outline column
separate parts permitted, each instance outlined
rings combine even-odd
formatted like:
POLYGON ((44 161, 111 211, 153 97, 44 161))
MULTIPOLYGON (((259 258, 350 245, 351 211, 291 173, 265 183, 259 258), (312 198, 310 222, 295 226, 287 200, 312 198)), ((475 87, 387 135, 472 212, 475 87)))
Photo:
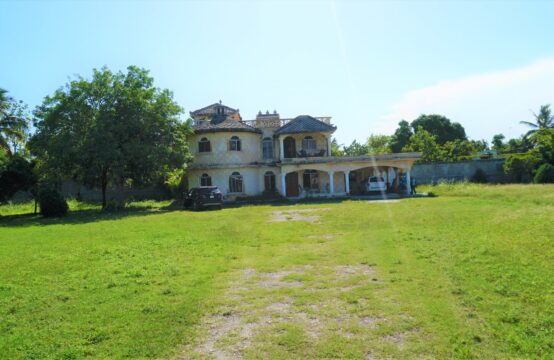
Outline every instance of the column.
POLYGON ((406 190, 408 195, 412 194, 411 193, 411 180, 410 175, 411 169, 408 169, 406 172, 406 190))
POLYGON ((282 170, 281 175, 281 193, 283 197, 286 197, 286 175, 282 170))
POLYGON ((349 180, 349 176, 350 170, 346 170, 344 171, 345 179, 345 190, 347 195, 349 195, 350 189, 349 180))
POLYGON ((284 158, 284 148, 283 137, 281 136, 279 136, 279 140, 280 148, 279 156, 280 160, 283 160, 284 158))
POLYGON ((329 157, 333 156, 331 155, 332 143, 332 139, 330 134, 328 137, 327 135, 327 156, 329 157))
POLYGON ((329 190, 331 195, 334 194, 334 171, 330 171, 328 172, 329 180, 329 190))

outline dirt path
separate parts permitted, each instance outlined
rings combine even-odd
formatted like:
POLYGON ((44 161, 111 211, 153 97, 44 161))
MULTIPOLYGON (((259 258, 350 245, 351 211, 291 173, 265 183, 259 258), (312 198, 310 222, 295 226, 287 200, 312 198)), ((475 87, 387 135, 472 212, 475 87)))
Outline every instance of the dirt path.
MULTIPOLYGON (((361 264, 317 267, 306 265, 274 272, 260 272, 254 269, 247 269, 237 274, 226 291, 224 304, 214 313, 204 319, 201 326, 204 335, 201 340, 187 351, 187 358, 239 359, 246 357, 263 357, 272 353, 275 344, 280 344, 280 339, 287 331, 297 335, 306 344, 306 348, 332 336, 347 339, 362 338, 390 320, 372 312, 370 304, 347 294, 379 282, 371 266, 361 264)), ((403 347, 406 332, 384 335, 381 339, 399 348, 403 347)), ((375 359, 369 347, 363 351, 368 359, 375 359)))

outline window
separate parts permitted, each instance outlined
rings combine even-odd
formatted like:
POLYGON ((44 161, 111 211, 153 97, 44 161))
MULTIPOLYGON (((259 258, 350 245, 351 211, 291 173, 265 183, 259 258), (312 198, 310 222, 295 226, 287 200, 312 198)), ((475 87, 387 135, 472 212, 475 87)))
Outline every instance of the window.
POLYGON ((205 173, 201 175, 200 182, 200 186, 212 186, 212 182, 211 177, 207 174, 205 173))
POLYGON ((232 193, 242 193, 243 191, 243 179, 239 172, 233 172, 229 179, 229 192, 232 193))
POLYGON ((266 159, 273 159, 273 142, 271 138, 267 137, 265 138, 264 138, 262 142, 263 158, 266 159))
POLYGON ((202 137, 198 144, 199 146, 199 152, 211 152, 211 145, 209 140, 205 137, 202 137))
POLYGON ((232 136, 229 142, 229 150, 232 151, 241 151, 241 143, 240 139, 236 136, 232 136))
POLYGON ((318 171, 316 170, 305 170, 303 174, 303 185, 304 189, 309 190, 319 189, 319 180, 318 171))
POLYGON ((275 174, 271 171, 267 171, 264 176, 264 187, 265 191, 269 192, 270 191, 275 191, 275 174))
POLYGON ((308 151, 315 151, 316 149, 316 141, 310 136, 306 136, 302 141, 302 149, 308 151))

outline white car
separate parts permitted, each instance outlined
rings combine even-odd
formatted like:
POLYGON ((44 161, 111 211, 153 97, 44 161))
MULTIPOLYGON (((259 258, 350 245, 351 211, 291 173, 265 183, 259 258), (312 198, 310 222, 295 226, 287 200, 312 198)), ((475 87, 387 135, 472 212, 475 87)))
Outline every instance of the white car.
POLYGON ((366 190, 369 192, 379 191, 384 192, 387 190, 386 184, 383 178, 378 176, 371 176, 373 177, 369 177, 366 186, 366 190))

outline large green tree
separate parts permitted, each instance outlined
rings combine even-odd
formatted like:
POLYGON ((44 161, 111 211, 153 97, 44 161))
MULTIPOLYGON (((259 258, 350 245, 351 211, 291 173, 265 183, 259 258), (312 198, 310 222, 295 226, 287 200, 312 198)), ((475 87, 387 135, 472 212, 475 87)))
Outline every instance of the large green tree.
POLYGON ((381 135, 371 134, 368 138, 366 142, 368 154, 386 154, 391 153, 391 141, 392 137, 387 135, 381 135))
POLYGON ((346 156, 358 156, 367 155, 369 150, 368 149, 368 145, 357 142, 357 140, 353 140, 353 141, 350 145, 346 146, 343 147, 345 157, 346 156))
POLYGON ((527 136, 528 136, 534 133, 539 129, 554 128, 554 116, 551 109, 549 104, 545 105, 542 105, 538 113, 532 112, 534 119, 535 117, 535 122, 524 121, 520 121, 520 123, 532 128, 532 129, 527 132, 527 136))
POLYGON ((18 146, 20 146, 24 140, 28 128, 29 116, 25 106, 21 101, 17 101, 8 95, 5 89, 0 88, 0 149, 9 156, 17 152, 18 146))
POLYGON ((401 151, 412 152, 421 152, 421 157, 418 162, 424 163, 442 161, 444 157, 442 150, 436 139, 437 137, 424 129, 420 127, 416 132, 410 139, 409 143, 401 151))
POLYGON ((430 115, 421 115, 410 124, 415 134, 420 128, 428 132, 436 137, 436 142, 440 145, 444 145, 446 142, 458 140, 468 140, 465 131, 462 125, 456 122, 452 122, 444 116, 434 114, 430 115))
POLYGON ((398 125, 398 127, 395 132, 392 136, 390 143, 390 145, 392 152, 397 153, 401 152, 404 147, 408 144, 410 139, 413 134, 413 130, 408 122, 404 120, 401 120, 398 125))
POLYGON ((30 141, 30 149, 38 158, 41 170, 68 178, 76 179, 89 186, 100 186, 102 190, 102 205, 106 206, 106 187, 111 183, 118 187, 129 185, 149 183, 183 166, 188 159, 187 135, 190 131, 190 125, 179 120, 182 109, 174 100, 171 91, 157 88, 147 70, 130 65, 126 72, 113 73, 106 68, 93 71, 92 79, 77 78, 45 99, 35 112, 36 119, 36 132, 30 141))

